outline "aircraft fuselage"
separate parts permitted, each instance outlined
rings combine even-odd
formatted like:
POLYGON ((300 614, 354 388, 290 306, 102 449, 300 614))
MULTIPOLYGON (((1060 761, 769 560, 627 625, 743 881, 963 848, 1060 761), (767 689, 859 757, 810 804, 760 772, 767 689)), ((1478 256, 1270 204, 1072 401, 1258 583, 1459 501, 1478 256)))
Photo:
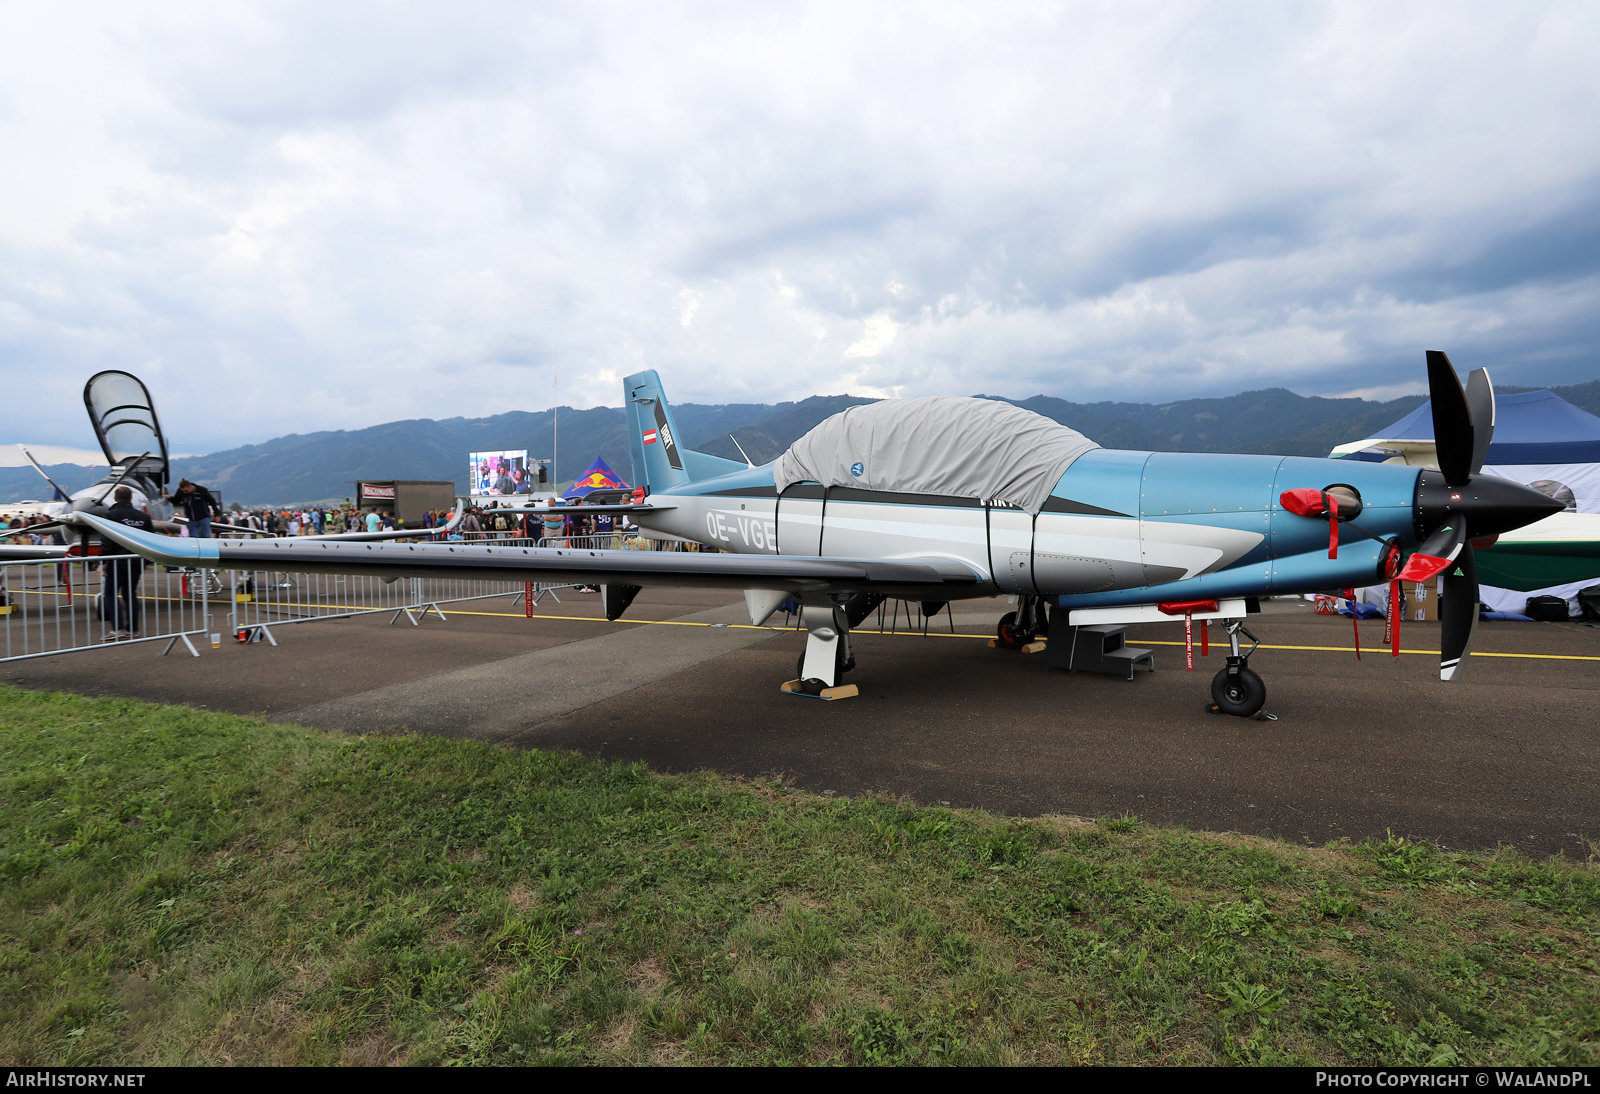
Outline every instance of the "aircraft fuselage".
POLYGON ((1380 582, 1389 541, 1416 545, 1417 468, 1297 457, 1140 452, 1101 449, 1085 454, 1070 465, 1039 514, 968 498, 888 493, 801 483, 777 495, 771 464, 659 491, 649 502, 676 507, 638 515, 641 527, 745 554, 893 559, 944 558, 970 567, 980 580, 968 595, 1037 594, 1070 608, 1191 599, 1272 595, 1380 582), (1340 526, 1338 558, 1329 560, 1329 521, 1292 514, 1278 500, 1286 489, 1350 486, 1363 502, 1358 518, 1340 526))

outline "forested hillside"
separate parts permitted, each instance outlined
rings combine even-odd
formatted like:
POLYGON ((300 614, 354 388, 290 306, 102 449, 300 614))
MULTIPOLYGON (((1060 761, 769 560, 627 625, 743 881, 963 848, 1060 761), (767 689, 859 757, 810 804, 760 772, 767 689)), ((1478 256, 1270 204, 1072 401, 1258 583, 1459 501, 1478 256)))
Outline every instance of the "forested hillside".
MULTIPOLYGON (((558 481, 571 480, 600 455, 624 478, 632 473, 622 410, 605 406, 581 410, 563 407, 556 411, 513 411, 487 418, 397 421, 362 429, 288 435, 254 445, 173 461, 174 478, 186 477, 218 489, 225 500, 253 504, 285 504, 351 497, 356 479, 452 480, 465 492, 468 452, 523 448, 539 459, 554 456, 559 426, 558 481)), ((1425 400, 1416 395, 1386 402, 1301 396, 1282 388, 1155 405, 1109 402, 1081 404, 1043 395, 1011 401, 1074 428, 1106 447, 1167 451, 1245 452, 1321 456, 1335 445, 1368 436, 1413 410, 1425 400)), ((688 446, 731 459, 741 459, 730 433, 755 463, 768 462, 821 420, 871 398, 843 395, 776 404, 674 405, 679 428, 688 446)), ((49 496, 49 489, 32 468, 0 468, 0 502, 49 496)), ((1551 390, 1588 412, 1600 415, 1600 380, 1551 390)), ((67 464, 48 468, 53 479, 72 491, 105 474, 67 464)), ((182 449, 182 421, 168 418, 169 443, 182 449)), ((1532 388, 1499 388, 1504 393, 1532 388)))

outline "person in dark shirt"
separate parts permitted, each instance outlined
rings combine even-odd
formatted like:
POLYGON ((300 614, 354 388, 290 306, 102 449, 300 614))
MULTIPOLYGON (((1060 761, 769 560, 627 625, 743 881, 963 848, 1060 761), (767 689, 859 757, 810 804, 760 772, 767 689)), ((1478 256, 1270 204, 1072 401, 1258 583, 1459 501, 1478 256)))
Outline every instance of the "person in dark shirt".
POLYGON ((212 538, 211 523, 213 516, 220 514, 220 506, 206 487, 182 479, 176 495, 162 495, 189 519, 188 531, 191 538, 212 538))
MULTIPOLYGON (((126 640, 138 632, 141 620, 138 590, 145 564, 143 557, 109 559, 103 566, 103 584, 104 604, 111 617, 112 630, 107 637, 108 641, 126 640)), ((114 503, 105 518, 146 532, 155 530, 154 521, 145 513, 132 505, 132 490, 126 486, 118 486, 114 493, 114 503)))

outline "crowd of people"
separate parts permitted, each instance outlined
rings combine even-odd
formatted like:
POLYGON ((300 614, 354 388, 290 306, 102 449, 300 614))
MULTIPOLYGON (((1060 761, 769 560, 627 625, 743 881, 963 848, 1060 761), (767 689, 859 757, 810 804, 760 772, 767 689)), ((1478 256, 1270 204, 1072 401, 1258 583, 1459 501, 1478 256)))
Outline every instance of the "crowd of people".
POLYGON ((29 532, 28 528, 48 523, 52 519, 39 514, 0 514, 0 541, 11 544, 36 545, 52 541, 51 537, 47 534, 29 532))
MULTIPOLYGON (((237 535, 234 529, 247 529, 273 538, 406 529, 406 522, 387 509, 358 509, 348 501, 339 506, 237 508, 224 513, 207 490, 185 481, 176 493, 165 498, 187 521, 187 535, 200 538, 237 535)), ((637 526, 622 513, 505 512, 501 510, 526 507, 521 499, 469 507, 455 528, 427 538, 431 539, 496 538, 529 540, 537 544, 547 539, 569 540, 575 537, 618 537, 637 533, 637 526)), ((52 532, 30 533, 28 528, 52 522, 44 515, 0 514, 0 542, 38 544, 58 541, 52 532)), ((431 508, 420 517, 421 528, 447 528, 454 511, 431 508)), ((552 503, 582 508, 582 500, 544 499, 532 503, 535 508, 549 510, 552 503)))
MULTIPOLYGON (((522 505, 523 499, 499 501, 468 508, 454 527, 450 527, 453 511, 434 509, 423 513, 420 527, 440 530, 427 539, 459 541, 470 539, 517 541, 532 545, 621 547, 625 537, 637 535, 640 529, 624 512, 597 511, 583 514, 583 499, 544 498, 522 505)), ((405 529, 405 523, 388 510, 355 508, 348 500, 342 506, 297 508, 237 508, 225 512, 206 488, 183 480, 176 492, 161 499, 172 506, 173 515, 185 517, 183 534, 200 538, 249 534, 284 537, 405 529)), ((105 578, 108 619, 113 625, 107 641, 125 640, 137 634, 139 627, 138 589, 145 564, 141 559, 112 562, 105 578)), ((64 542, 57 527, 33 533, 28 529, 53 523, 53 518, 39 514, 0 514, 0 542, 35 545, 64 542)), ((158 528, 147 507, 135 506, 130 488, 119 485, 108 518, 148 531, 158 528)), ((582 591, 598 592, 592 585, 582 591)))

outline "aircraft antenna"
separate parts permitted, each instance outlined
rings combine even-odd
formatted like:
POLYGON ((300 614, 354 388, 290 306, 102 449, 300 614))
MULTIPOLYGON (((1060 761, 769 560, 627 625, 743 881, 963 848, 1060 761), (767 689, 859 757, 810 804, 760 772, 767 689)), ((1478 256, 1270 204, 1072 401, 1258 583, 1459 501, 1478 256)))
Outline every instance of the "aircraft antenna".
POLYGON ((744 459, 748 467, 753 469, 755 466, 732 433, 730 432, 729 437, 744 459))

